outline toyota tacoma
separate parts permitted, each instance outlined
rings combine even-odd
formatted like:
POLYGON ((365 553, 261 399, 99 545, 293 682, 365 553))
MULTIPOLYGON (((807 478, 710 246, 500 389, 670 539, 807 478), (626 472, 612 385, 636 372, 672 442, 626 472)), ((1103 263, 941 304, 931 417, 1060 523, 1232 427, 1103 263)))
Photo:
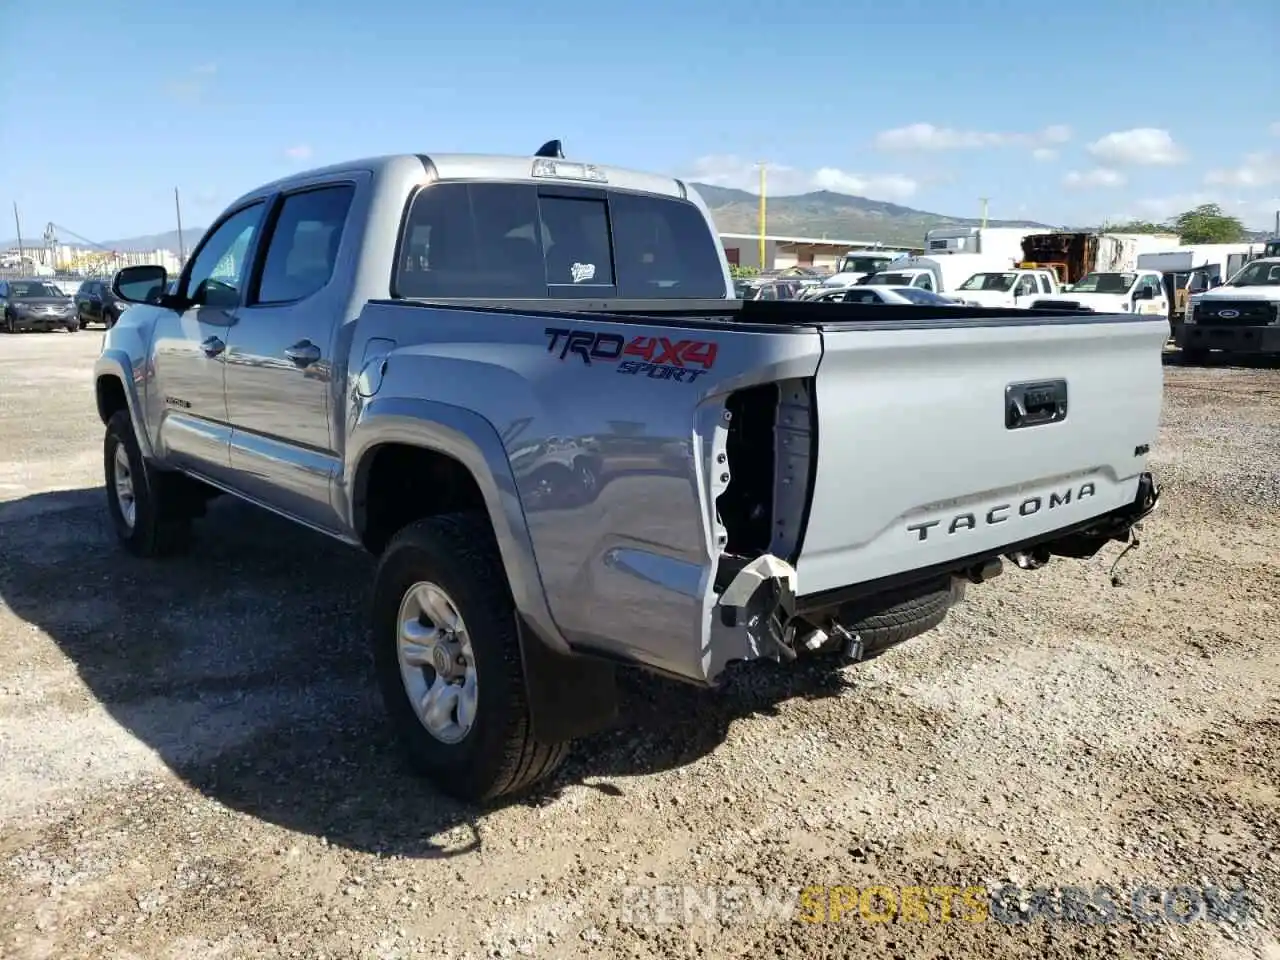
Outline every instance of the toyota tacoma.
POLYGON ((965 588, 1000 573, 1004 560, 1032 569, 1055 557, 1090 557, 1110 541, 1125 541, 1159 496, 1145 460, 1160 423, 1166 318, 1130 313, 738 300, 714 225, 697 191, 679 179, 567 160, 554 140, 530 156, 402 155, 345 162, 259 186, 231 204, 206 232, 175 283, 160 266, 127 267, 114 278, 114 293, 132 305, 106 334, 94 372, 109 514, 121 543, 139 556, 160 556, 182 548, 209 498, 227 493, 377 556, 368 624, 376 675, 394 729, 414 764, 445 792, 483 802, 530 787, 558 767, 571 741, 610 723, 616 712, 615 669, 631 664, 697 685, 716 686, 730 662, 828 653, 858 661, 938 625, 965 588))

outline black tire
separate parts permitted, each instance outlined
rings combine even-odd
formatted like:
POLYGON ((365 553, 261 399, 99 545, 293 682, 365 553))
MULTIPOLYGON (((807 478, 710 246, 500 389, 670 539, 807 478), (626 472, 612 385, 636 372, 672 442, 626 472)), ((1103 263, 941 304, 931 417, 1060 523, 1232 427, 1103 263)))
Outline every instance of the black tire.
POLYGON ((71 334, 78 332, 80 328, 80 325, 78 321, 73 321, 66 324, 66 331, 71 334))
POLYGON ((374 578, 371 641, 378 683, 393 730, 415 771, 431 780, 440 791, 467 802, 485 803, 523 791, 552 774, 568 755, 569 743, 546 745, 533 739, 513 601, 492 531, 484 515, 456 514, 419 520, 398 532, 385 550, 374 578), (425 580, 436 584, 449 594, 467 628, 475 661, 478 694, 475 721, 461 741, 449 745, 433 736, 417 718, 402 680, 397 652, 400 604, 410 586, 425 580))
POLYGON ((1190 348, 1182 347, 1179 352, 1180 359, 1185 363, 1197 364, 1201 364, 1207 361, 1209 354, 1208 350, 1201 348, 1190 348))
POLYGON ((938 627, 944 621, 951 607, 964 599, 965 581, 953 579, 948 582, 912 588, 846 607, 841 613, 841 623, 848 629, 862 638, 865 660, 938 627))
POLYGON ((4 319, 4 328, 8 334, 16 334, 18 331, 15 318, 11 315, 7 315, 4 319))
POLYGON ((163 557, 184 551, 191 544, 192 504, 184 477, 164 473, 151 466, 143 457, 127 410, 119 410, 109 418, 104 439, 104 481, 109 514, 118 539, 129 552, 141 557, 163 557), (133 526, 126 521, 115 486, 115 456, 121 446, 125 451, 131 470, 136 511, 133 526))

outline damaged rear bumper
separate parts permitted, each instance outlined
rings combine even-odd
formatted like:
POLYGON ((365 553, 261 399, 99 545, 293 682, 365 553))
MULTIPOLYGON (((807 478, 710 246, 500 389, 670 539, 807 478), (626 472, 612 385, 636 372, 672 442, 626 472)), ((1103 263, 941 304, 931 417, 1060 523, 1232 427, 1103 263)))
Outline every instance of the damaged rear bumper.
POLYGON ((915 586, 957 578, 979 583, 1000 573, 1003 557, 1028 570, 1043 565, 1054 557, 1081 559, 1094 556, 1110 542, 1129 542, 1142 521, 1158 507, 1161 491, 1152 473, 1141 473, 1133 502, 1090 520, 1025 541, 924 568, 810 595, 797 597, 795 567, 773 555, 760 556, 740 570, 719 597, 714 610, 709 649, 703 663, 707 677, 712 682, 728 662, 766 657, 789 660, 796 658, 796 635, 806 627, 817 627, 850 602, 891 594, 915 586))

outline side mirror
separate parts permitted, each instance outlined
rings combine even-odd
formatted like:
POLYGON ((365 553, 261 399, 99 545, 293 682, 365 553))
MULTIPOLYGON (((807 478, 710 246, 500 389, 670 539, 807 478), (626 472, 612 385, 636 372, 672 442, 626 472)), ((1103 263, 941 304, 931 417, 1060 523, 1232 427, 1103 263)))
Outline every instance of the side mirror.
POLYGON ((129 303, 150 304, 157 304, 166 289, 168 280, 167 271, 163 266, 153 265, 142 265, 122 268, 113 279, 111 290, 115 296, 129 303))

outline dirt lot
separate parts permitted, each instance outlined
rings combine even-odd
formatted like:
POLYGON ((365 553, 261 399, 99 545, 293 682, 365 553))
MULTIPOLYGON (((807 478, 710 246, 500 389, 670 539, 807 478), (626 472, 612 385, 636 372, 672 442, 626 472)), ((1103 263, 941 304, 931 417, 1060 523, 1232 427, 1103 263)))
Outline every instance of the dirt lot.
MULTIPOLYGON (((369 559, 234 502, 216 506, 191 556, 162 566, 130 560, 112 545, 102 504, 100 437, 88 377, 100 334, 0 336, 0 957, 18 958, 541 957, 1131 956, 1180 958, 1280 957, 1280 370, 1167 366, 1166 420, 1154 456, 1167 499, 1112 587, 1107 573, 1119 547, 1088 563, 1064 561, 977 587, 939 630, 869 663, 841 670, 746 670, 717 696, 646 678, 628 678, 621 726, 584 744, 543 797, 480 815, 440 798, 405 773, 383 727, 364 652, 362 606, 369 559), (890 886, 943 886, 1115 888, 1115 923, 1038 915, 1035 898, 975 918, 957 898, 948 920, 928 890, 927 915, 876 923, 881 895, 817 924, 795 888, 890 886), (1238 924, 1208 917, 1188 891, 1160 900, 1173 885, 1246 889, 1253 917, 1238 924), (791 921, 766 915, 770 896, 797 907, 791 921), (1133 892, 1141 905, 1158 922, 1134 923, 1133 892)), ((820 903, 854 904, 857 891, 824 891, 820 903)))

